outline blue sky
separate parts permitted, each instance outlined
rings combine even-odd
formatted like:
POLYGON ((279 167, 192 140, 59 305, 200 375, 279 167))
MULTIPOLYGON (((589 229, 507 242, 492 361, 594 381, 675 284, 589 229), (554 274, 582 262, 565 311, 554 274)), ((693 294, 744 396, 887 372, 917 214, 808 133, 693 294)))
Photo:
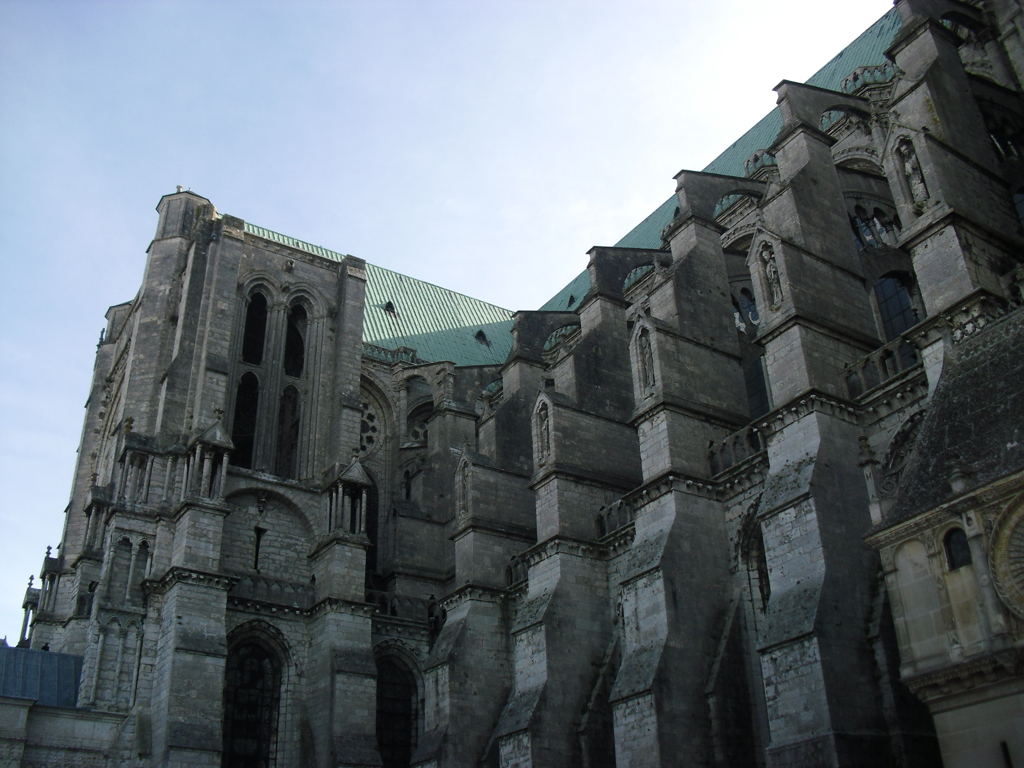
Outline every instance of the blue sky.
POLYGON ((59 543, 95 348, 107 306, 132 299, 138 287, 160 197, 180 184, 209 198, 221 212, 513 309, 536 308, 583 268, 591 245, 611 245, 671 194, 676 171, 701 168, 775 105, 774 87, 781 79, 804 80, 892 6, 889 0, 832 3, 810 0, 622 1, 509 0, 380 2, 196 2, 0 0, 0 248, 4 273, 0 292, 0 579, 0 635, 16 640, 27 576, 37 572, 46 546, 59 543))

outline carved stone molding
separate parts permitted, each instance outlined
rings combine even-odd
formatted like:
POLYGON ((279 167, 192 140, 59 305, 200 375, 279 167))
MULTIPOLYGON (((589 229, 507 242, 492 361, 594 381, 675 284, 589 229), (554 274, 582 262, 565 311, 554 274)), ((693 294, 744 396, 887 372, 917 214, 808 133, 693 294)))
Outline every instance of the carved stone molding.
POLYGON ((172 587, 178 584, 190 584, 228 591, 236 585, 239 579, 235 577, 189 569, 178 566, 173 566, 158 580, 148 579, 143 582, 143 589, 149 594, 165 594, 172 587))
POLYGON ((759 430, 767 439, 787 426, 814 412, 835 416, 852 424, 859 424, 858 410, 849 403, 824 393, 812 391, 769 413, 758 425, 759 430))
POLYGON ((1005 509, 996 521, 989 544, 989 560, 995 589, 1003 603, 1018 617, 1024 619, 1024 500, 1018 498, 1005 509))
POLYGON ((913 693, 926 702, 938 698, 994 684, 1018 676, 1022 663, 1022 653, 1018 650, 1009 649, 970 661, 943 668, 943 669, 910 677, 903 680, 913 693))

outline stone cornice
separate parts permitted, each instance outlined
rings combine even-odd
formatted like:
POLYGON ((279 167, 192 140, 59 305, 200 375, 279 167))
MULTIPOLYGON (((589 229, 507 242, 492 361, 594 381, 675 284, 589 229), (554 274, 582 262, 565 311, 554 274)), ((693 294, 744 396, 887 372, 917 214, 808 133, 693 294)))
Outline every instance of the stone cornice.
POLYGON ((859 424, 858 409, 848 401, 817 390, 808 390, 758 420, 757 427, 764 437, 768 438, 785 427, 812 413, 821 413, 835 417, 854 425, 859 424))
POLYGON ((216 573, 207 572, 173 565, 160 579, 148 579, 143 582, 143 589, 149 594, 165 594, 174 586, 178 584, 187 584, 228 591, 235 586, 239 580, 238 578, 216 573))
POLYGON ((907 520, 892 524, 883 523, 874 529, 865 537, 865 541, 876 549, 881 549, 904 541, 936 526, 943 522, 970 512, 984 511, 1009 499, 1024 490, 1024 472, 1008 477, 1003 477, 981 488, 973 490, 930 510, 921 513, 907 520))
POLYGON ((1019 677, 1024 661, 1024 649, 1007 649, 991 653, 977 659, 945 667, 935 671, 907 677, 901 679, 915 695, 930 704, 936 700, 1000 683, 1010 679, 1019 677))
POLYGON ((565 554, 577 557, 598 560, 603 559, 607 556, 608 548, 596 542, 580 540, 561 536, 556 536, 537 544, 520 554, 520 558, 531 568, 555 555, 565 554))
POLYGON ((500 604, 506 602, 511 591, 478 585, 467 584, 441 599, 438 604, 446 611, 450 612, 459 605, 469 601, 480 601, 500 604))
POLYGON ((328 597, 320 600, 311 607, 303 611, 307 618, 314 619, 333 613, 346 613, 350 615, 367 617, 372 616, 377 609, 375 605, 337 598, 328 597))
POLYGON ((430 629, 423 626, 422 622, 379 614, 374 614, 372 618, 372 634, 385 637, 411 640, 421 642, 428 642, 430 638, 430 629))

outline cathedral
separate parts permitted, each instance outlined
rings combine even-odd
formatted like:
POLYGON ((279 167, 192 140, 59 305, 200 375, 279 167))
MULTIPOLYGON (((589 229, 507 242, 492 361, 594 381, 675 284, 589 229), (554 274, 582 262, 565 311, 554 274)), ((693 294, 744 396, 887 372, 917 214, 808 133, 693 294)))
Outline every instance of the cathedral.
POLYGON ((87 768, 412 768, 873 767, 1024 768, 1024 10, 1018 0, 902 0, 806 83, 781 82, 777 107, 702 171, 679 171, 673 196, 614 245, 591 248, 588 268, 539 309, 512 312, 258 226, 182 189, 162 197, 138 295, 109 309, 99 345, 63 535, 27 591, 20 642, 0 649, 0 766, 87 768))

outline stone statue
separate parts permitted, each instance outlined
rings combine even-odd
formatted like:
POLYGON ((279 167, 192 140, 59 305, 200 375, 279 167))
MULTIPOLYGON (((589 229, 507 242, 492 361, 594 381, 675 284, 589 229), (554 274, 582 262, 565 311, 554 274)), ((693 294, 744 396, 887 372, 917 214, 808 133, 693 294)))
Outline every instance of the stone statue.
POLYGON ((771 307, 776 310, 781 304, 783 295, 780 275, 773 248, 770 244, 764 243, 761 249, 761 258, 764 264, 764 268, 771 298, 771 307))
POLYGON ((928 199, 929 195, 917 154, 909 139, 904 139, 899 142, 897 149, 901 164, 903 173, 908 185, 914 203, 918 206, 922 204, 928 199))
POLYGON ((655 379, 653 355, 649 331, 645 329, 640 332, 638 343, 638 358, 641 386, 644 391, 651 389, 655 384, 655 379))

